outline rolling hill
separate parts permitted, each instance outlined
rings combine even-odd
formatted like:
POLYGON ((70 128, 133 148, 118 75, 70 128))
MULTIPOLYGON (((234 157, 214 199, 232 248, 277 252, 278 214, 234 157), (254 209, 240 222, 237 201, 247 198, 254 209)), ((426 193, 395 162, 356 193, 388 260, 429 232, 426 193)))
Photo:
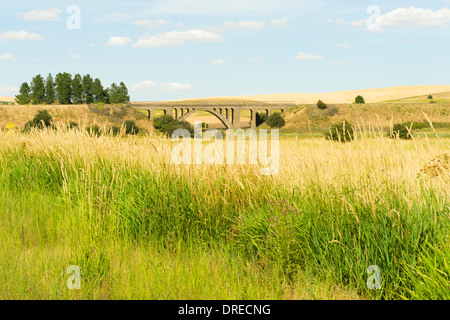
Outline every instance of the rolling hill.
POLYGON ((450 85, 423 85, 421 86, 413 86, 391 87, 366 89, 326 93, 287 93, 269 94, 215 97, 199 99, 188 99, 183 101, 196 100, 249 100, 267 102, 276 101, 291 102, 299 104, 314 104, 320 99, 327 103, 340 104, 348 104, 353 103, 356 95, 362 95, 367 103, 377 103, 394 100, 405 99, 412 97, 425 96, 425 98, 430 94, 434 95, 444 93, 450 98, 450 85))

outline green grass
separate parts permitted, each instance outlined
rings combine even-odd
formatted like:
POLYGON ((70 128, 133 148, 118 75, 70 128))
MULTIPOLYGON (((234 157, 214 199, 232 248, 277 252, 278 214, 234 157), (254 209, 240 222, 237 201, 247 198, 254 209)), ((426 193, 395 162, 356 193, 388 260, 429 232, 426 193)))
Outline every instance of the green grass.
MULTIPOLYGON (((91 154, 69 152, 71 144, 63 146, 73 136, 61 137, 62 145, 52 142, 52 133, 43 137, 49 142, 38 153, 20 144, 3 145, 0 151, 0 242, 0 299, 311 299, 352 298, 377 299, 450 299, 449 278, 450 202, 446 193, 426 179, 411 181, 386 178, 380 182, 378 171, 347 173, 343 168, 335 183, 322 180, 312 172, 302 177, 303 184, 293 184, 258 175, 252 168, 217 169, 204 171, 193 170, 182 174, 159 158, 150 163, 141 163, 117 158, 109 151, 95 151, 91 154), (68 290, 66 268, 71 265, 79 265, 83 270, 82 290, 68 290), (382 290, 369 290, 366 286, 368 265, 378 265, 382 273, 382 290)), ((104 144, 111 140, 128 145, 139 144, 139 138, 120 138, 102 137, 104 144)), ((78 135, 73 143, 85 143, 86 148, 99 139, 78 135)), ((336 152, 347 147, 329 143, 336 152)), ((129 154, 139 154, 130 147, 129 154)))

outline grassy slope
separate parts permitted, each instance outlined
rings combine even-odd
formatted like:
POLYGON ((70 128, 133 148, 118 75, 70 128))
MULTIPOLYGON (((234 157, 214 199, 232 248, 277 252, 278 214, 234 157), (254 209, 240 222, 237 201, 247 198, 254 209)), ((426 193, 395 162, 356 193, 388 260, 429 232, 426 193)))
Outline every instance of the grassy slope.
POLYGON ((368 125, 385 128, 390 126, 391 121, 395 123, 408 121, 419 122, 427 121, 425 115, 434 123, 450 123, 450 108, 448 104, 434 104, 396 103, 381 103, 377 104, 350 104, 328 105, 328 109, 322 110, 318 109, 315 105, 300 105, 296 108, 289 110, 285 116, 287 122, 286 129, 307 129, 308 125, 314 128, 327 128, 333 123, 345 119, 355 125, 368 125))
POLYGON ((138 112, 131 108, 118 105, 111 105, 101 106, 91 105, 91 109, 86 105, 0 105, 0 128, 4 128, 11 121, 17 128, 22 128, 26 122, 32 119, 38 110, 47 110, 52 116, 55 123, 62 121, 66 122, 73 121, 80 125, 89 126, 97 124, 101 127, 121 126, 124 120, 135 120, 138 126, 150 132, 153 130, 152 125, 143 113, 138 112))
MULTIPOLYGON (((424 95, 422 95, 404 98, 393 100, 389 100, 385 102, 413 103, 430 103, 430 99, 428 99, 428 94, 424 95)), ((434 102, 439 103, 450 103, 450 92, 442 92, 440 93, 432 94, 433 100, 434 102)))

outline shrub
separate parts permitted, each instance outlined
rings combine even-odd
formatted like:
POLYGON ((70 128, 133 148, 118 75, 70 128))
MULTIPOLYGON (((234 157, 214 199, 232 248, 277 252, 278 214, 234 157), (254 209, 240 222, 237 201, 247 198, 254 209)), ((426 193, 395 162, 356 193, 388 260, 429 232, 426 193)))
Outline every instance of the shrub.
MULTIPOLYGON (((166 135, 171 136, 173 132, 177 129, 184 129, 188 130, 191 134, 192 137, 194 133, 194 130, 192 126, 189 122, 176 120, 172 116, 168 115, 164 115, 155 119, 153 123, 154 128, 158 130, 163 133, 166 133, 166 135)), ((203 128, 203 123, 202 126, 203 128)))
POLYGON ((436 103, 436 101, 432 100, 430 100, 429 103, 436 103))
POLYGON ((393 129, 389 136, 391 137, 389 138, 397 138, 397 137, 401 139, 408 140, 412 139, 412 124, 408 123, 398 123, 393 126, 393 129))
POLYGON ((256 126, 258 126, 262 124, 267 121, 267 115, 264 113, 260 113, 256 112, 256 126))
POLYGON ((327 107, 327 106, 322 100, 318 100, 317 103, 317 107, 320 109, 326 109, 327 107))
POLYGON ((283 127, 286 123, 284 118, 282 117, 280 113, 274 113, 267 119, 266 123, 272 128, 279 128, 283 127))
POLYGON ((177 121, 177 122, 170 125, 165 132, 168 137, 171 137, 174 131, 178 129, 184 129, 190 132, 191 137, 194 137, 194 129, 190 123, 186 121, 177 121))
POLYGON ((168 127, 172 125, 177 123, 177 122, 172 116, 168 115, 164 115, 155 119, 153 122, 153 127, 158 130, 162 132, 166 132, 168 127))
POLYGON ((342 121, 342 122, 335 124, 330 128, 329 132, 326 133, 325 138, 328 140, 338 141, 341 142, 349 142, 353 140, 354 138, 354 128, 350 123, 345 120, 342 121))
POLYGON ((140 130, 137 126, 133 120, 128 120, 124 122, 125 130, 126 130, 125 133, 128 134, 138 134, 140 130))
POLYGON ((28 121, 25 125, 24 127, 24 131, 28 131, 32 128, 36 128, 41 129, 49 127, 53 126, 52 125, 52 117, 48 112, 47 110, 39 110, 37 114, 34 116, 33 120, 28 121))
POLYGON ((430 95, 429 94, 428 99, 432 100, 430 99, 433 99, 433 97, 434 96, 430 95))
POLYGON ((365 104, 365 102, 364 98, 360 95, 358 95, 355 99, 355 104, 365 104))

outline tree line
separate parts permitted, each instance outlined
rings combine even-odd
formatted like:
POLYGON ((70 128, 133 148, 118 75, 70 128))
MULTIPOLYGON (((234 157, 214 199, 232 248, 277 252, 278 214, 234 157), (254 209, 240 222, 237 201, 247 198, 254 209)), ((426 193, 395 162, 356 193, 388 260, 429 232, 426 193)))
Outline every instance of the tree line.
POLYGON ((82 76, 79 74, 72 75, 65 72, 63 73, 58 73, 54 79, 50 73, 45 80, 40 74, 33 77, 30 85, 26 82, 22 83, 18 95, 16 95, 16 101, 20 104, 50 104, 57 103, 62 104, 103 103, 107 104, 124 103, 130 101, 128 90, 122 81, 118 86, 115 82, 108 88, 104 88, 101 82, 98 78, 93 79, 89 74, 82 76))

